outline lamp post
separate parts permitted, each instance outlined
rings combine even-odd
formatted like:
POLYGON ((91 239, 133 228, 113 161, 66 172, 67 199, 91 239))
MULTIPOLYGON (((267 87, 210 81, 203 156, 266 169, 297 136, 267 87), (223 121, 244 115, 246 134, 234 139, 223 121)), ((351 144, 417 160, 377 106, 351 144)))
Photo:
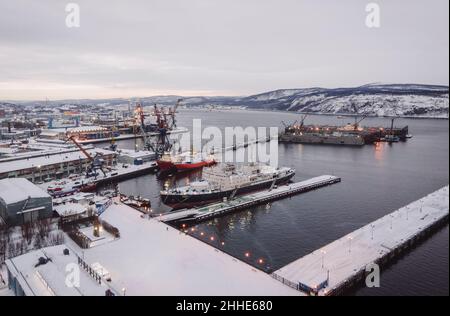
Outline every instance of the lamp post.
POLYGON ((323 270, 324 266, 324 259, 326 252, 325 250, 321 250, 322 258, 322 264, 321 265, 323 270))
POLYGON ((37 168, 39 172, 39 181, 42 181, 42 174, 41 165, 38 165, 37 168))
POLYGON ((349 238, 348 236, 349 244, 349 253, 351 253, 351 247, 352 243, 351 245, 353 239, 354 238, 350 236, 349 238))

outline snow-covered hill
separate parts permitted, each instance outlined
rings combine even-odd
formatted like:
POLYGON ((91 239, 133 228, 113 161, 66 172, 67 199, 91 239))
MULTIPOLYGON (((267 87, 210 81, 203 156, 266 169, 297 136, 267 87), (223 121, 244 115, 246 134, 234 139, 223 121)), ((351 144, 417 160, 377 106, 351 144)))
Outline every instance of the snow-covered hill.
POLYGON ((242 98, 238 103, 254 108, 330 114, 350 114, 356 111, 373 116, 393 116, 448 117, 449 109, 449 86, 409 85, 367 85, 362 87, 350 88, 326 89, 322 88, 287 90, 279 90, 242 98))
MULTIPOLYGON (((396 116, 449 118, 449 86, 444 86, 409 84, 394 84, 388 85, 372 84, 359 87, 330 89, 324 88, 282 89, 245 97, 207 97, 203 96, 185 97, 174 95, 145 97, 137 98, 145 105, 159 104, 164 105, 173 105, 181 98, 186 106, 207 106, 214 105, 246 107, 252 109, 278 110, 308 113, 339 114, 352 114, 356 112, 372 116, 396 116)), ((119 105, 128 104, 128 99, 115 98, 117 99, 85 100, 70 100, 48 101, 48 105, 52 106, 66 104, 107 105, 119 105)), ((43 101, 29 101, 25 102, 18 102, 15 104, 28 105, 45 104, 43 101)))

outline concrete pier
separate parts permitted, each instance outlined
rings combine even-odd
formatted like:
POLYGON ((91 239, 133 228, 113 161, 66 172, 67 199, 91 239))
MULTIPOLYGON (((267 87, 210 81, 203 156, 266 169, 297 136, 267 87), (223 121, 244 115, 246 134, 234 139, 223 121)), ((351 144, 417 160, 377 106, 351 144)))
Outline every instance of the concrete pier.
POLYGON ((324 175, 299 182, 285 185, 269 190, 267 190, 244 196, 231 200, 210 205, 204 207, 180 210, 161 215, 160 220, 164 222, 187 220, 199 221, 208 219, 228 213, 244 209, 297 194, 305 192, 336 183, 341 182, 341 178, 329 175, 324 175))
POLYGON ((383 265, 388 263, 436 228, 448 222, 449 208, 449 187, 447 186, 394 212, 383 217, 299 259, 272 273, 272 277, 289 286, 304 293, 314 295, 336 295, 341 294, 364 279, 366 274, 366 269, 374 264, 383 265))

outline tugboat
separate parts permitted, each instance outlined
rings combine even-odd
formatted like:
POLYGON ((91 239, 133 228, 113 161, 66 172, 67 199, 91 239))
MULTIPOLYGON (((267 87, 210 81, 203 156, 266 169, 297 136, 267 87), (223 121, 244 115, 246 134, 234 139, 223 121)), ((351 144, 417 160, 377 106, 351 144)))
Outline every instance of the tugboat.
POLYGON ((193 182, 187 186, 161 191, 161 200, 167 205, 176 209, 186 207, 202 205, 226 199, 231 199, 239 195, 271 188, 277 185, 289 182, 295 174, 295 170, 291 168, 274 168, 267 165, 251 163, 240 167, 232 164, 219 165, 215 167, 209 168, 203 170, 203 179, 199 181, 193 182))

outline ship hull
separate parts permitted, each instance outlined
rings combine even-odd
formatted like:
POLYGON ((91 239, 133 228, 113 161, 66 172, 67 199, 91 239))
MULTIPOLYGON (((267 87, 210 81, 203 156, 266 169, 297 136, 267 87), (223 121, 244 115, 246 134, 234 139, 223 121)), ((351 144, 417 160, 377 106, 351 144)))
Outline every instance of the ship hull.
MULTIPOLYGON (((216 192, 201 194, 190 195, 178 194, 161 194, 161 199, 163 203, 175 209, 199 206, 216 202, 221 201, 225 198, 230 198, 235 190, 227 190, 225 191, 216 192)), ((253 185, 248 186, 237 189, 235 195, 237 196, 250 193, 264 190, 270 188, 274 180, 268 180, 266 181, 257 183, 253 185)), ((276 181, 277 185, 283 184, 288 182, 292 179, 295 174, 291 173, 283 177, 278 178, 276 181)))
POLYGON ((175 169, 176 167, 177 171, 181 172, 189 170, 193 170, 198 169, 205 167, 211 166, 215 164, 215 161, 199 161, 201 162, 193 163, 185 163, 175 164, 175 169))
POLYGON ((175 168, 175 166, 173 162, 169 161, 158 160, 157 163, 160 170, 163 171, 171 170, 175 168))

